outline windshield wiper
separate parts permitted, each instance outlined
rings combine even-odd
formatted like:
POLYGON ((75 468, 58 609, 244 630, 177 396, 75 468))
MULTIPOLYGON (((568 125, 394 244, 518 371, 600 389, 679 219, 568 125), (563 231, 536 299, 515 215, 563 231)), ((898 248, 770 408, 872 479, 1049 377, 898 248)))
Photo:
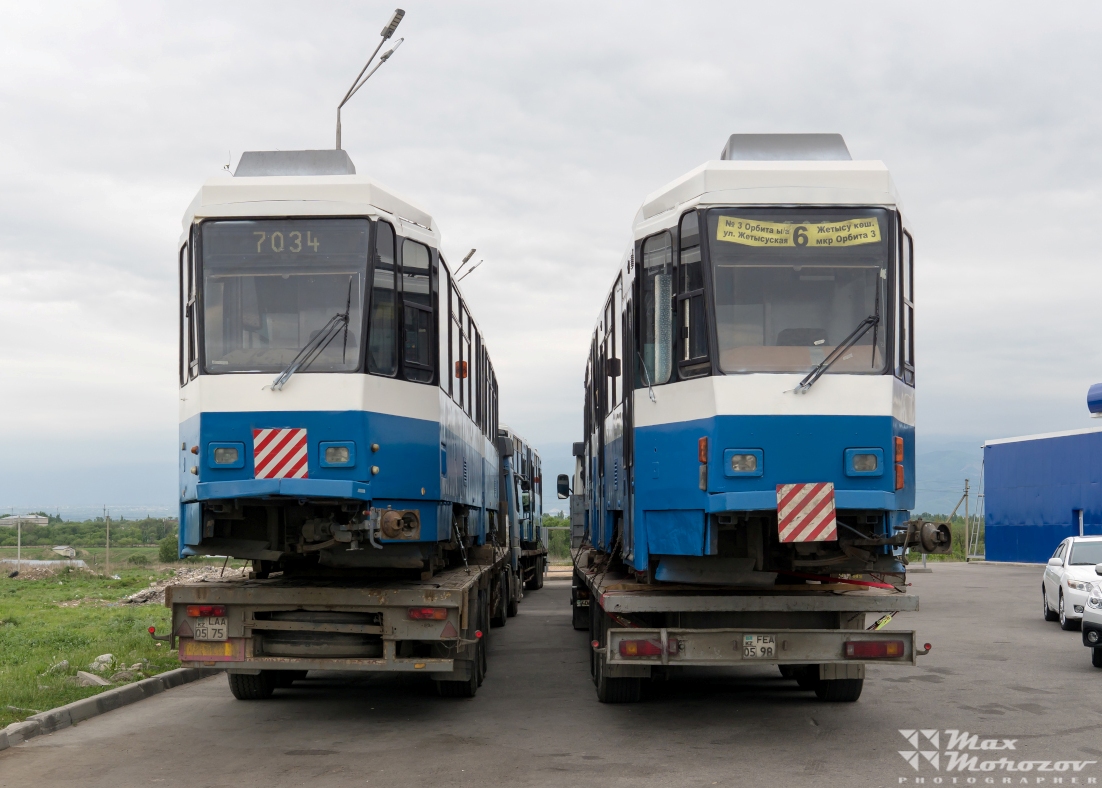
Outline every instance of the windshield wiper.
POLYGON ((346 312, 334 315, 325 325, 298 353, 287 367, 272 381, 271 388, 275 391, 280 391, 293 374, 298 371, 303 371, 311 365, 337 336, 343 331, 344 337, 344 347, 342 351, 342 364, 346 361, 348 330, 350 318, 350 311, 352 280, 350 276, 346 312))
MULTIPOLYGON (((854 331, 821 362, 800 382, 795 390, 798 393, 806 393, 814 384, 841 355, 859 341, 870 329, 879 324, 880 320, 879 313, 864 318, 854 331)), ((875 354, 875 344, 872 350, 875 354)))

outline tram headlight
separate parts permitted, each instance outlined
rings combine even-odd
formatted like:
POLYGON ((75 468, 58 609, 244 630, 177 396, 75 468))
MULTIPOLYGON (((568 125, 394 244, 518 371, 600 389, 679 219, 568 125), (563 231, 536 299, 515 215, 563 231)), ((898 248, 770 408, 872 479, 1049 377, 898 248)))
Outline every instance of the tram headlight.
POLYGON ((356 461, 355 450, 355 444, 350 441, 322 442, 319 447, 320 451, 320 463, 322 467, 346 467, 354 465, 356 461))
POLYGON ((761 449, 726 449, 723 454, 724 468, 724 474, 729 477, 750 476, 758 477, 763 475, 764 455, 761 449))
POLYGON ((730 465, 732 471, 739 473, 747 473, 757 471, 757 457, 752 454, 732 454, 730 465))
POLYGON ((245 444, 236 442, 218 442, 208 444, 206 456, 207 466, 223 470, 228 469, 239 469, 244 467, 245 444))
POLYGON ((853 460, 853 466, 855 471, 862 472, 871 472, 877 470, 879 465, 877 456, 874 454, 855 454, 853 460))
POLYGON ((871 447, 869 448, 849 448, 844 451, 844 465, 846 476, 882 476, 884 464, 884 449, 871 447))
POLYGON ((236 463, 239 458, 239 453, 237 448, 233 447, 218 447, 214 449, 214 461, 216 465, 228 465, 236 463))

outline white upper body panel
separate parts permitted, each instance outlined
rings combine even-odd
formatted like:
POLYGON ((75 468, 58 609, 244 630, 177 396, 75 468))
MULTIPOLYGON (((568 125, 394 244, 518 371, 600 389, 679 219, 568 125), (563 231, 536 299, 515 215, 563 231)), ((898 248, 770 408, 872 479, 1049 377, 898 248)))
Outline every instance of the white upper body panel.
POLYGON ((823 375, 807 393, 798 394, 794 391, 805 374, 752 373, 733 375, 704 377, 655 387, 653 391, 656 401, 652 402, 646 387, 634 391, 634 421, 636 427, 656 426, 726 415, 754 416, 892 416, 904 425, 915 425, 914 389, 890 375, 823 375))
POLYGON ((210 178, 201 188, 184 215, 180 245, 186 242, 190 226, 196 220, 212 218, 311 216, 382 216, 393 222, 399 235, 428 243, 431 247, 440 248, 440 234, 431 216, 423 210, 367 176, 355 175, 233 177, 228 176, 210 178))
POLYGON ((194 416, 206 412, 342 411, 364 411, 431 421, 439 421, 442 406, 441 399, 446 397, 439 387, 360 373, 299 373, 292 376, 281 391, 274 391, 269 387, 275 374, 242 374, 200 375, 180 389, 179 419, 181 423, 194 416))
POLYGON ((693 207, 715 205, 852 205, 900 208, 900 201, 887 167, 881 161, 709 161, 656 191, 646 198, 634 221, 635 238, 640 239, 660 228, 673 226, 683 211, 693 207))

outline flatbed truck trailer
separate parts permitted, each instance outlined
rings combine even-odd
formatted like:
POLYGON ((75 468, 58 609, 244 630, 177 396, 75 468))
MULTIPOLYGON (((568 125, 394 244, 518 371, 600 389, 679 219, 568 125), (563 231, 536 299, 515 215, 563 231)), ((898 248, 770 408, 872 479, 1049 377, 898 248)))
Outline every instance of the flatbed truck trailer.
POLYGON ((592 676, 601 702, 621 703, 639 701, 644 680, 659 678, 681 667, 729 667, 777 664, 781 673, 828 701, 855 701, 860 696, 867 664, 913 665, 931 646, 918 647, 915 631, 879 629, 896 613, 919 610, 917 595, 843 583, 781 585, 764 588, 707 587, 669 584, 649 585, 624 572, 606 571, 593 551, 581 550, 575 559, 572 587, 573 627, 590 632, 592 676), (881 614, 869 627, 869 614, 881 614))
POLYGON ((486 650, 490 626, 505 624, 510 603, 505 592, 509 555, 506 550, 487 546, 468 550, 467 565, 444 570, 427 580, 392 580, 349 577, 279 575, 264 579, 246 577, 168 587, 165 604, 172 612, 172 633, 158 637, 178 644, 180 659, 187 665, 224 668, 228 672, 231 690, 240 699, 262 699, 313 670, 424 673, 432 679, 443 696, 473 697, 486 672, 486 650))

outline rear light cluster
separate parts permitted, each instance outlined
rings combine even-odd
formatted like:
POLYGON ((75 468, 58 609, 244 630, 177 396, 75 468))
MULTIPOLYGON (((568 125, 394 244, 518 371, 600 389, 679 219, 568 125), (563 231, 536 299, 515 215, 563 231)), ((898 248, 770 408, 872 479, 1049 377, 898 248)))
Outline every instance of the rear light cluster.
POLYGON ((845 658, 869 659, 874 658, 896 658, 904 656, 905 646, 902 640, 886 640, 882 641, 849 641, 845 643, 845 658))
MULTIPOLYGON (((619 641, 618 650, 621 657, 649 657, 662 655, 662 648, 661 641, 657 639, 632 639, 619 641)), ((669 638, 667 644, 667 653, 672 654, 678 653, 679 647, 679 641, 675 638, 669 638)))
POLYGON ((224 617, 226 614, 226 607, 222 605, 187 605, 185 614, 189 617, 224 617))
POLYGON ((903 438, 896 436, 893 441, 894 445, 895 473, 895 490, 903 489, 905 483, 903 462, 904 460, 904 445, 903 438))
POLYGON ((418 607, 418 608, 408 608, 408 617, 413 620, 445 620, 447 617, 447 608, 418 607))

